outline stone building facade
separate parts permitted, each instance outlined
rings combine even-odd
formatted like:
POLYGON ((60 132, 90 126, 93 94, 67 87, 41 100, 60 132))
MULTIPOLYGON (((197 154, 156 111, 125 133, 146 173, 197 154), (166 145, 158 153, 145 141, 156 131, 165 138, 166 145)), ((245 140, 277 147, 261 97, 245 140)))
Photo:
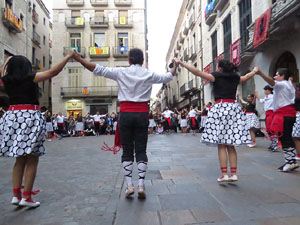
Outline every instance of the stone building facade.
MULTIPOLYGON (((1 15, 2 21, 0 24, 0 64, 2 64, 6 57, 14 55, 22 55, 27 57, 32 62, 33 68, 36 72, 49 69, 51 65, 51 56, 50 52, 51 48, 51 41, 50 37, 51 31, 50 13, 41 0, 6 0, 1 2, 1 15)), ((40 105, 48 108, 51 107, 51 100, 50 96, 51 88, 50 81, 46 81, 39 84, 40 90, 40 105)), ((7 102, 6 98, 7 98, 3 88, 3 85, 0 81, 0 89, 1 101, 7 102)))
MULTIPOLYGON (((128 53, 130 49, 134 47, 142 49, 145 53, 145 65, 147 65, 147 42, 146 35, 147 31, 146 20, 146 1, 142 0, 55 0, 53 12, 53 56, 54 54, 53 64, 59 62, 68 51, 75 48, 85 59, 105 66, 114 67, 128 67, 128 53)), ((82 67, 79 63, 73 61, 68 63, 60 75, 53 79, 52 86, 53 113, 62 112, 68 115, 81 113, 84 115, 89 112, 94 113, 98 111, 102 114, 106 113, 110 113, 118 111, 118 105, 117 96, 118 90, 116 82, 102 77, 95 76, 90 72, 82 67)))

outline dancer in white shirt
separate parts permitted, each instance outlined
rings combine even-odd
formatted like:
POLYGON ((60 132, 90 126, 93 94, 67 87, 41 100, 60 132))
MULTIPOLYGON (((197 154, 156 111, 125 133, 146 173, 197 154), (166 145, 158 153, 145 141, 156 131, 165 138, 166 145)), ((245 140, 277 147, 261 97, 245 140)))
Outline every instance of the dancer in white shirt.
POLYGON ((171 126, 171 115, 175 113, 174 112, 170 110, 169 109, 167 105, 165 109, 165 110, 162 114, 165 120, 165 125, 164 129, 168 134, 171 126))
POLYGON ((188 114, 190 125, 192 132, 193 135, 195 135, 196 125, 197 127, 196 123, 197 125, 196 120, 196 116, 198 115, 198 111, 195 110, 193 106, 190 106, 190 110, 188 114))
MULTIPOLYGON (((118 125, 119 127, 121 141, 123 149, 122 162, 127 183, 127 187, 125 196, 129 197, 134 194, 134 187, 132 181, 132 175, 134 156, 135 154, 138 170, 139 181, 138 188, 138 198, 146 198, 145 192, 144 181, 147 168, 147 164, 148 160, 146 151, 148 135, 149 113, 149 109, 148 102, 149 102, 153 84, 158 83, 168 83, 173 79, 177 66, 174 66, 168 74, 159 74, 151 72, 142 67, 144 60, 144 53, 139 49, 134 48, 129 51, 129 60, 130 67, 124 68, 120 67, 116 68, 110 68, 89 62, 81 58, 81 57, 77 52, 75 55, 75 59, 97 76, 102 76, 114 80, 118 83, 118 99, 120 102, 120 112, 118 125)), ((120 145, 118 138, 116 134, 116 144, 120 145)))
POLYGON ((268 85, 264 87, 264 89, 265 97, 261 99, 258 94, 258 91, 255 91, 255 95, 259 102, 264 104, 264 109, 266 117, 265 121, 266 126, 266 130, 269 135, 270 139, 271 139, 271 143, 268 149, 272 151, 277 151, 279 147, 278 146, 278 139, 273 137, 270 131, 270 127, 274 116, 273 105, 273 88, 268 85))
POLYGON ((90 117, 94 120, 95 132, 98 137, 100 134, 100 119, 105 116, 101 115, 99 114, 101 113, 97 112, 96 115, 90 115, 90 117))
POLYGON ((56 118, 57 122, 57 125, 58 129, 56 133, 59 139, 61 140, 62 138, 62 134, 64 133, 64 129, 65 125, 64 124, 64 120, 68 118, 64 116, 63 116, 61 112, 59 112, 56 118))

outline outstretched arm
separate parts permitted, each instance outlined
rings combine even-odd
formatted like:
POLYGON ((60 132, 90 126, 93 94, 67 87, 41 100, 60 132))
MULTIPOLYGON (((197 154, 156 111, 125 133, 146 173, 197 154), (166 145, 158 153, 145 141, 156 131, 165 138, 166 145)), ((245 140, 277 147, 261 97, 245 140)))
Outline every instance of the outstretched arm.
POLYGON ((195 75, 196 76, 198 76, 206 80, 213 82, 215 81, 215 77, 212 75, 208 73, 204 72, 201 71, 196 68, 195 67, 182 62, 176 59, 174 59, 175 63, 175 64, 180 65, 184 67, 189 71, 195 75))
POLYGON ((96 66, 96 64, 94 63, 89 62, 81 57, 81 56, 76 50, 72 50, 74 51, 74 59, 80 63, 86 68, 90 71, 93 72, 96 66))
POLYGON ((257 67, 256 66, 253 70, 244 76, 243 75, 240 79, 240 83, 243 83, 247 81, 253 77, 257 72, 258 74, 259 68, 257 67))
POLYGON ((247 104, 247 102, 243 100, 240 94, 238 92, 237 96, 242 104, 247 104))
POLYGON ((69 60, 69 59, 73 57, 74 53, 70 53, 66 56, 65 56, 61 62, 50 69, 46 71, 42 72, 40 72, 36 73, 36 75, 34 79, 34 82, 37 83, 42 81, 47 80, 59 74, 62 70, 66 64, 69 60))
POLYGON ((266 82, 272 86, 276 85, 275 84, 275 82, 273 78, 263 73, 260 69, 261 68, 258 68, 258 72, 257 72, 266 82))

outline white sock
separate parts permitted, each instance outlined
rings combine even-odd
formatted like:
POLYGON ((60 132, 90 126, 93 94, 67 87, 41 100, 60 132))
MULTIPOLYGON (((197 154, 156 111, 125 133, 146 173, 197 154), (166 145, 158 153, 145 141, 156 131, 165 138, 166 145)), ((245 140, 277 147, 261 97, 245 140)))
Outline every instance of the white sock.
POLYGON ((133 184, 132 182, 132 178, 133 162, 131 161, 125 161, 121 164, 123 164, 123 169, 126 180, 127 181, 127 185, 131 185, 133 184))
POLYGON ((139 186, 143 186, 144 185, 144 181, 146 173, 147 167, 147 162, 138 162, 137 164, 138 170, 139 182, 139 186))

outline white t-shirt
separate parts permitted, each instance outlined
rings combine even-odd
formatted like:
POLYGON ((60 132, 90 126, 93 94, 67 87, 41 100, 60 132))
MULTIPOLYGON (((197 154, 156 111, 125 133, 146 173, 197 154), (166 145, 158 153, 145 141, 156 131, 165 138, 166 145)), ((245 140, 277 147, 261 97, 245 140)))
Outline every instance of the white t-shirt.
POLYGON ((264 110, 265 112, 271 110, 273 111, 273 94, 268 94, 270 95, 266 95, 263 99, 258 100, 261 102, 259 103, 264 103, 264 110))
POLYGON ((197 113, 193 108, 188 114, 189 117, 196 117, 197 113))
POLYGON ((102 116, 100 115, 91 115, 90 117, 94 119, 95 122, 100 122, 100 120, 102 116))
POLYGON ((170 110, 167 110, 163 112, 162 115, 166 118, 170 118, 173 113, 174 115, 174 112, 170 110))
POLYGON ((64 123, 64 118, 66 117, 62 116, 59 116, 58 114, 57 119, 57 123, 64 123))
POLYGON ((294 104, 295 102, 295 89, 291 82, 290 82, 286 80, 282 81, 275 81, 274 89, 273 104, 273 110, 275 111, 280 108, 290 105, 294 104))

